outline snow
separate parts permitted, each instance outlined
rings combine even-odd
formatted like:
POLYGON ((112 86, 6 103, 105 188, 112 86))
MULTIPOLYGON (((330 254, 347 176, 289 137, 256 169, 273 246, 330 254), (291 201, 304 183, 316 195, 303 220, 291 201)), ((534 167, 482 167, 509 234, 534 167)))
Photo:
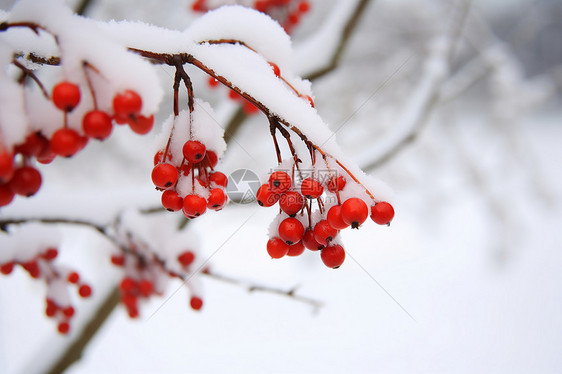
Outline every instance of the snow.
POLYGON ((241 6, 225 6, 206 14, 195 21, 186 31, 186 37, 196 43, 214 40, 231 39, 243 41, 260 53, 266 60, 274 62, 282 69, 288 68, 291 60, 292 52, 290 38, 279 24, 263 13, 241 6))

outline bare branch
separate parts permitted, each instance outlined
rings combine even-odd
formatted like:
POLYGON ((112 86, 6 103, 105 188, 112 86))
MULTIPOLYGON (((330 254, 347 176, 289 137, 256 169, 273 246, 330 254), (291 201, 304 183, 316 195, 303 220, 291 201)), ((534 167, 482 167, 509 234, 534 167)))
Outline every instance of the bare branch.
POLYGON ((436 38, 425 61, 425 67, 421 78, 404 111, 404 115, 397 121, 396 128, 391 138, 379 146, 368 150, 359 159, 370 161, 362 169, 370 170, 378 167, 387 162, 398 154, 408 145, 415 140, 421 131, 435 105, 439 100, 441 87, 448 76, 450 64, 455 52, 457 43, 469 12, 470 0, 466 0, 460 9, 455 25, 446 36, 436 38))
POLYGON ((235 278, 219 274, 209 271, 203 271, 202 274, 211 278, 245 288, 250 292, 263 292, 288 297, 296 301, 311 305, 315 309, 313 310, 316 314, 322 306, 322 302, 314 299, 302 296, 296 294, 297 288, 296 286, 288 290, 283 290, 267 286, 257 285, 249 282, 245 282, 235 278))
MULTIPOLYGON (((338 34, 339 38, 336 44, 334 44, 333 49, 330 53, 330 59, 326 61, 326 65, 306 74, 303 78, 311 80, 317 79, 327 74, 337 68, 350 39, 358 25, 361 17, 370 1, 368 0, 358 0, 353 9, 349 12, 349 16, 345 22, 340 24, 335 25, 328 19, 322 28, 330 30, 330 36, 333 32, 333 27, 340 27, 338 34)), ((333 11, 339 13, 341 10, 338 6, 333 11)), ((341 5, 347 7, 344 1, 341 5)), ((325 43, 320 43, 319 45, 325 45, 325 43)), ((320 30, 319 33, 321 33, 325 30, 320 30)))

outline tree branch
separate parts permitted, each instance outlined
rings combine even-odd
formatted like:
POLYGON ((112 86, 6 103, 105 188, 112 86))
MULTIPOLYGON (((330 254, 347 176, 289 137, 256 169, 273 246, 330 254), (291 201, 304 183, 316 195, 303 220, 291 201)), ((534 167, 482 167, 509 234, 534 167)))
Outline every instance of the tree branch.
POLYGON ((328 61, 327 65, 304 76, 304 78, 310 80, 315 80, 329 73, 337 68, 342 57, 344 51, 350 39, 358 25, 361 17, 370 1, 371 0, 359 0, 356 5, 354 10, 350 14, 339 35, 340 37, 337 45, 333 52, 331 59, 328 61))
MULTIPOLYGON (((118 287, 114 287, 95 311, 92 318, 83 328, 80 334, 69 346, 61 357, 52 366, 46 373, 61 373, 81 358, 84 349, 95 335, 114 309, 120 302, 120 293, 118 287)), ((296 287, 289 290, 284 290, 268 286, 258 285, 240 280, 233 277, 219 274, 206 269, 199 273, 210 278, 245 288, 250 292, 258 291, 282 296, 313 306, 315 314, 322 305, 320 301, 296 294, 296 287)), ((0 220, 0 229, 6 232, 9 225, 19 225, 31 222, 38 222, 46 224, 63 224, 90 227, 108 239, 120 250, 129 253, 139 254, 122 245, 110 232, 109 227, 96 224, 83 220, 78 220, 63 218, 36 218, 11 219, 7 218, 0 220)), ((166 268, 166 264, 147 243, 141 243, 144 247, 148 248, 153 257, 168 274, 172 274, 186 282, 186 276, 166 268)), ((134 238, 134 242, 139 242, 139 238, 134 238)))
POLYGON ((435 105, 439 101, 441 88, 449 74, 449 70, 461 32, 468 16, 471 0, 466 0, 463 5, 458 11, 456 22, 444 40, 437 36, 425 62, 425 66, 422 76, 407 105, 401 118, 399 119, 392 137, 377 147, 367 150, 359 159, 368 160, 362 169, 371 170, 381 166, 397 155, 417 138, 435 105))

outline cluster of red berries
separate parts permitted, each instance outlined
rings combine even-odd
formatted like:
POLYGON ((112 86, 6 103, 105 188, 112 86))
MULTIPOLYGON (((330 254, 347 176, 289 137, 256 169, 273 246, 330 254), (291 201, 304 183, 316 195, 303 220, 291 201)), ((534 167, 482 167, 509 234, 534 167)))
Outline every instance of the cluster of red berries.
POLYGON ((279 170, 270 174, 268 183, 261 185, 257 192, 257 201, 260 206, 269 207, 279 203, 280 212, 274 232, 267 244, 267 251, 272 258, 280 258, 286 256, 297 256, 303 253, 306 248, 313 251, 321 251, 321 258, 326 267, 337 268, 343 264, 345 257, 345 252, 342 246, 338 242, 338 235, 340 231, 349 227, 358 229, 370 215, 374 222, 382 225, 390 223, 394 216, 394 208, 387 202, 378 202, 369 208, 367 204, 363 199, 356 197, 350 197, 341 202, 340 194, 346 186, 346 179, 341 175, 331 177, 324 183, 313 177, 309 177, 302 180, 299 187, 295 186, 294 179, 287 172, 279 170), (312 208, 312 203, 316 199, 320 208, 319 213, 313 215, 312 208), (322 200, 325 190, 336 198, 322 200), (334 199, 337 203, 328 208, 327 203, 334 199))
POLYGON ((163 150, 157 152, 154 159, 155 166, 152 171, 152 180, 157 189, 163 191, 161 200, 163 207, 169 211, 182 211, 187 218, 192 219, 203 215, 208 209, 218 211, 224 207, 227 201, 226 187, 228 182, 226 175, 214 169, 218 161, 218 157, 216 152, 207 148, 205 144, 195 139, 190 139, 183 143, 182 152, 182 159, 179 165, 175 162, 174 157, 168 146, 163 150))
MULTIPOLYGON (((119 286, 121 297, 121 301, 127 310, 130 319, 139 317, 139 302, 147 299, 153 295, 162 295, 163 291, 163 287, 160 276, 178 277, 181 278, 181 274, 186 272, 195 259, 195 254, 188 250, 181 253, 177 256, 177 260, 181 267, 182 272, 176 272, 171 270, 167 270, 163 261, 154 258, 148 259, 141 256, 140 252, 129 252, 124 255, 115 255, 111 257, 111 262, 115 265, 124 268, 126 273, 119 286)), ((196 296, 191 296, 190 301, 190 306, 195 310, 200 310, 203 304, 202 299, 196 296)))
POLYGON ((142 106, 142 99, 136 92, 128 90, 115 96, 113 102, 113 117, 103 111, 96 109, 87 112, 82 119, 82 126, 83 134, 76 130, 67 126, 67 114, 75 109, 80 102, 81 96, 79 85, 64 81, 55 85, 52 91, 52 102, 56 107, 64 112, 64 125, 55 131, 49 138, 39 131, 30 133, 23 143, 16 145, 10 149, 2 144, 0 138, 0 207, 9 205, 16 195, 28 197, 33 195, 39 190, 42 183, 42 179, 40 171, 31 165, 32 159, 36 159, 39 163, 46 164, 51 162, 57 157, 71 157, 84 148, 90 138, 105 140, 112 132, 112 121, 121 124, 128 123, 132 130, 139 134, 145 134, 153 128, 154 116, 146 117, 140 114, 142 106))
MULTIPOLYGON (((0 264, 0 273, 7 275, 11 274, 16 265, 20 265, 32 278, 37 279, 43 278, 49 288, 59 287, 67 283, 78 286, 78 295, 83 298, 87 298, 91 296, 92 292, 90 285, 81 281, 78 272, 65 270, 58 268, 53 264, 53 260, 58 256, 58 249, 51 247, 44 250, 31 259, 25 262, 11 261, 6 263, 0 264)), ((52 318, 57 321, 58 325, 57 330, 62 334, 67 334, 70 329, 70 322, 75 313, 74 307, 68 302, 68 298, 65 294, 57 303, 56 297, 51 297, 47 296, 45 313, 47 317, 52 318)), ((60 298, 60 289, 52 293, 60 298)))
MULTIPOLYGON (((195 260, 195 254, 191 251, 188 250, 181 253, 176 257, 181 266, 183 270, 188 270, 190 266, 195 260)), ((189 302, 190 306, 193 310, 200 310, 203 305, 203 300, 198 296, 192 295, 189 302)))
MULTIPOLYGON (((309 1, 305 0, 258 0, 249 2, 238 2, 242 4, 249 6, 258 11, 269 15, 278 21, 285 30, 290 34, 295 26, 299 23, 303 15, 309 11, 311 7, 309 1)), ((192 3, 191 10, 198 12, 206 12, 219 6, 224 4, 215 1, 211 7, 206 0, 196 0, 192 3)), ((233 2, 227 2, 230 4, 233 2)))

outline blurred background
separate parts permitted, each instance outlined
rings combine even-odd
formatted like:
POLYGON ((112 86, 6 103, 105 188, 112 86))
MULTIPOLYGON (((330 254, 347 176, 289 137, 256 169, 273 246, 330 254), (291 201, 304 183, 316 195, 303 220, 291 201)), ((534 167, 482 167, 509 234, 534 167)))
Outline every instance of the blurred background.
MULTIPOLYGON (((562 365, 562 307, 561 166, 562 3, 554 0, 483 1, 357 1, 315 0, 290 28, 293 41, 295 71, 311 79, 316 109, 335 134, 342 149, 368 173, 386 182, 393 190, 396 216, 389 228, 366 223, 361 229, 342 233, 348 259, 338 271, 325 268, 315 252, 273 262, 266 254, 267 228, 277 211, 250 205, 229 204, 221 213, 205 215, 190 225, 214 271, 241 281, 241 285, 208 278, 200 278, 206 304, 201 312, 189 310, 187 292, 179 282, 170 284, 169 293, 143 306, 140 320, 130 320, 121 305, 116 308, 87 346, 81 360, 69 368, 68 373, 290 372, 295 373, 557 373, 562 365), (263 292, 247 292, 253 284, 294 291, 294 298, 263 292)), ((94 144, 73 160, 60 160, 43 171, 49 182, 35 198, 16 202, 1 214, 22 215, 69 196, 85 216, 94 192, 100 204, 120 204, 109 209, 158 206, 159 199, 150 182, 152 136, 136 137, 117 131, 107 143, 94 144)), ((69 344, 43 316, 43 289, 22 272, 0 279, 0 373, 43 373, 69 344)), ((206 77, 192 69, 196 95, 210 102, 227 130, 230 146, 218 167, 227 174, 243 167, 263 173, 277 164, 266 119, 228 97, 227 89, 208 87, 206 77)), ((76 265, 99 291, 93 301, 78 301, 77 325, 86 323, 120 276, 108 261, 112 245, 88 230, 61 228, 66 235, 60 259, 76 265)), ((138 20, 182 31, 203 12, 193 11, 193 0, 90 0, 83 11, 86 17, 102 20, 138 20)), ((171 113, 172 71, 159 67, 167 97, 162 103, 157 125, 171 113)), ((287 13, 273 13, 282 23, 287 13)), ((8 10, 12 4, 0 1, 1 9, 8 10)), ((230 2, 206 1, 211 7, 230 2)), ((68 1, 77 10, 83 3, 68 1)))

